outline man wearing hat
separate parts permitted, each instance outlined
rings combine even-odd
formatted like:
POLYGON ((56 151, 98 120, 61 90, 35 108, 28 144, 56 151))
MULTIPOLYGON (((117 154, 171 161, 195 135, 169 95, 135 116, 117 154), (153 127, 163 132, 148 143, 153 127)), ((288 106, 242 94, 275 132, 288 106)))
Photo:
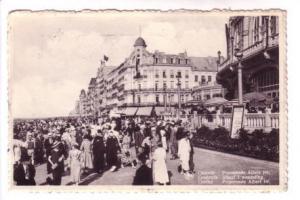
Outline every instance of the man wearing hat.
POLYGON ((48 159, 49 163, 50 162, 52 170, 52 174, 53 178, 52 183, 54 185, 60 185, 63 172, 64 172, 64 157, 63 152, 61 148, 61 142, 60 142, 56 140, 53 144, 51 154, 48 159))
POLYGON ((47 137, 44 142, 45 154, 46 154, 47 162, 47 173, 50 174, 52 170, 51 169, 51 164, 48 159, 51 154, 53 142, 54 142, 53 135, 50 131, 47 135, 47 137))
POLYGON ((136 173, 133 180, 133 185, 153 185, 153 175, 152 170, 151 168, 147 166, 146 162, 148 159, 148 158, 145 154, 141 154, 139 157, 139 161, 140 160, 142 164, 136 171, 136 173))
POLYGON ((178 143, 176 139, 176 134, 177 128, 173 127, 176 125, 174 124, 176 123, 172 122, 170 124, 170 144, 171 156, 172 154, 171 160, 173 160, 177 158, 178 158, 177 153, 178 147, 178 143))
POLYGON ((102 173, 105 167, 105 147, 104 142, 103 135, 101 130, 97 130, 97 134, 95 136, 93 140, 92 146, 93 154, 93 163, 94 169, 96 173, 102 173))
POLYGON ((31 162, 30 157, 27 153, 23 153, 21 156, 21 158, 20 163, 15 165, 14 172, 14 180, 16 183, 16 185, 36 185, 36 183, 34 179, 36 171, 34 167, 31 162))

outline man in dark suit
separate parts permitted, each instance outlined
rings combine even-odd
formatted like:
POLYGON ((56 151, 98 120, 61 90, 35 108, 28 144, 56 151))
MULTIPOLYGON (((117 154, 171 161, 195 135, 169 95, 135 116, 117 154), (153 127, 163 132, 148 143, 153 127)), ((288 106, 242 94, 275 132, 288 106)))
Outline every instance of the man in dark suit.
POLYGON ((20 162, 19 164, 15 164, 14 169, 14 180, 16 183, 16 185, 36 185, 35 179, 34 181, 36 171, 34 166, 31 164, 30 160, 30 156, 27 155, 29 154, 23 154, 22 153, 20 162))

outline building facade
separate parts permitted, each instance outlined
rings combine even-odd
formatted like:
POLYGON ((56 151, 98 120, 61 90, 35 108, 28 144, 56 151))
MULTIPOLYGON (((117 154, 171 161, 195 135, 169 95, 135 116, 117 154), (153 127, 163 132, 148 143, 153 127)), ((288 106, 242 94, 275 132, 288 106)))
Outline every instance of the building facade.
POLYGON ((279 35, 279 22, 277 16, 238 16, 236 17, 231 17, 226 25, 227 57, 224 62, 220 63, 219 70, 217 76, 217 82, 227 89, 226 97, 229 99, 237 98, 237 69, 238 61, 236 57, 236 52, 240 52, 242 56, 241 60, 243 83, 243 93, 255 92, 264 93, 268 98, 279 98, 279 47, 278 43, 279 35))
POLYGON ((192 90, 192 94, 193 100, 199 101, 203 101, 203 102, 209 99, 211 99, 215 97, 224 97, 225 95, 226 90, 221 86, 223 85, 218 84, 214 81, 215 82, 200 84, 199 86, 195 86, 192 90))
POLYGON ((90 82, 87 94, 87 108, 92 108, 92 111, 86 111, 91 114, 101 114, 107 110, 130 107, 145 107, 149 106, 162 107, 176 107, 193 99, 192 90, 195 87, 206 84, 210 85, 215 83, 217 71, 217 57, 189 57, 186 52, 175 54, 169 54, 158 51, 152 53, 147 50, 147 46, 145 40, 139 36, 136 40, 133 46, 133 50, 129 56, 117 67, 112 67, 110 71, 105 73, 102 71, 106 68, 104 63, 99 69, 95 80, 95 86, 90 82))

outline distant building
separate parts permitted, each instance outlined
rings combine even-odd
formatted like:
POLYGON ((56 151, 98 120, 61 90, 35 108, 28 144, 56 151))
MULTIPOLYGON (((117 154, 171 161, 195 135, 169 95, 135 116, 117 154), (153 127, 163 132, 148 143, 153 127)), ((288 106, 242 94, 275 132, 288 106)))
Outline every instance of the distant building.
POLYGON ((278 43, 279 35, 279 24, 277 16, 238 16, 236 17, 231 17, 226 25, 227 57, 224 62, 220 64, 217 80, 221 85, 227 89, 226 97, 230 99, 237 98, 237 72, 236 68, 238 63, 235 55, 235 49, 239 49, 243 55, 241 63, 243 67, 243 93, 254 92, 260 92, 271 98, 279 98, 279 47, 278 43))
POLYGON ((86 93, 84 89, 82 89, 79 96, 79 101, 77 101, 76 105, 78 113, 77 114, 81 116, 83 116, 87 115, 88 111, 87 101, 87 97, 86 93))

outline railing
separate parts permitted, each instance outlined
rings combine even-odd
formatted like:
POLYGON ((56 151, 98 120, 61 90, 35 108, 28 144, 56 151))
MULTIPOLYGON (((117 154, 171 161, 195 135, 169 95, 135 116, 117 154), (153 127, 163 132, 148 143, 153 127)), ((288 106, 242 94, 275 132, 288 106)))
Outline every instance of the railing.
POLYGON ((242 50, 243 54, 243 58, 244 56, 245 58, 256 53, 257 52, 261 51, 265 48, 266 44, 265 46, 266 42, 265 44, 265 38, 261 40, 256 42, 255 44, 251 45, 246 48, 242 50))
MULTIPOLYGON (((125 93, 146 92, 153 92, 170 93, 177 93, 178 91, 178 89, 176 88, 169 88, 165 89, 161 88, 156 89, 154 88, 142 88, 140 89, 134 89, 128 90, 124 90, 125 93)), ((191 89, 181 88, 180 91, 182 93, 190 92, 193 90, 191 89)))
POLYGON ((271 127, 278 128, 279 128, 279 114, 277 113, 274 113, 270 114, 271 123, 271 127))
MULTIPOLYGON (((230 130, 231 126, 232 114, 228 113, 223 113, 222 114, 218 114, 196 115, 180 115, 180 117, 183 121, 187 121, 187 120, 191 123, 193 130, 202 126, 206 126, 210 128, 216 128, 220 126, 230 130)), ((279 128, 279 113, 248 113, 244 115, 243 127, 247 130, 251 132, 255 130, 256 129, 262 129, 266 131, 266 132, 271 131, 272 128, 277 129, 279 128)), ((165 115, 165 118, 171 120, 177 117, 176 115, 165 115)))
POLYGON ((250 129, 257 129, 264 128, 266 125, 265 114, 264 114, 249 113, 245 115, 244 120, 244 127, 250 129))
MULTIPOLYGON (((279 40, 278 42, 279 35, 277 34, 273 34, 275 35, 270 35, 268 38, 264 37, 260 40, 253 44, 243 49, 242 50, 243 56, 243 60, 247 59, 252 55, 254 55, 259 52, 263 51, 266 47, 266 40, 268 40, 268 47, 266 48, 270 48, 278 46, 279 40)), ((230 64, 232 63, 234 65, 236 62, 237 64, 237 59, 234 55, 233 58, 227 58, 224 62, 220 64, 219 69, 220 72, 230 64)))

